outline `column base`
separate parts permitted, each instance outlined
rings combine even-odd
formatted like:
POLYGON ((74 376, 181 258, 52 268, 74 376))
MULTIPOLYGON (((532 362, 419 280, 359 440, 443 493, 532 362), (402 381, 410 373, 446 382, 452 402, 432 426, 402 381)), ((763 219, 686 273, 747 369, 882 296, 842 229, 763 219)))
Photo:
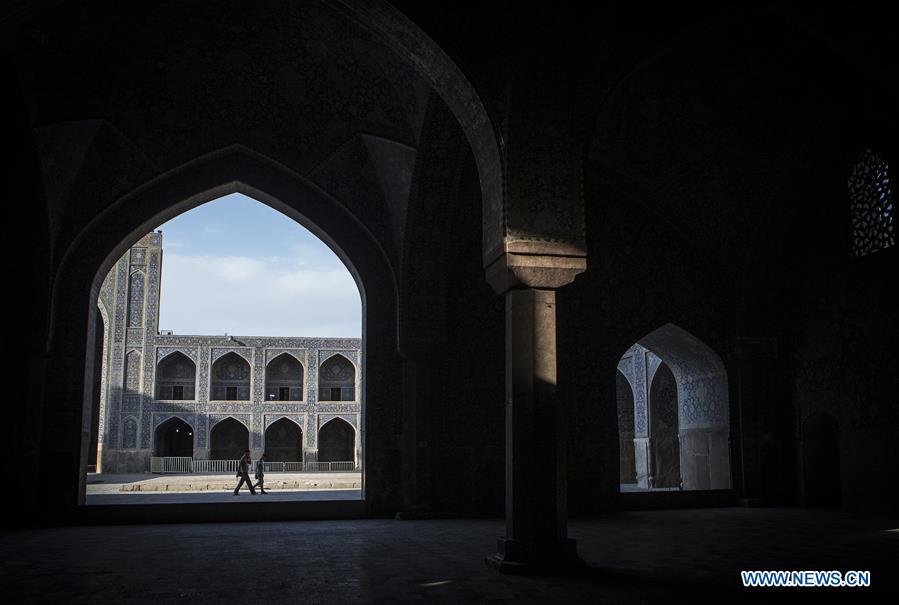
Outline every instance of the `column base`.
POLYGON ((497 553, 492 556, 485 558, 486 565, 502 573, 520 575, 563 575, 579 573, 585 566, 585 562, 577 555, 575 539, 566 539, 550 544, 535 544, 529 541, 511 540, 502 537, 497 540, 497 553))

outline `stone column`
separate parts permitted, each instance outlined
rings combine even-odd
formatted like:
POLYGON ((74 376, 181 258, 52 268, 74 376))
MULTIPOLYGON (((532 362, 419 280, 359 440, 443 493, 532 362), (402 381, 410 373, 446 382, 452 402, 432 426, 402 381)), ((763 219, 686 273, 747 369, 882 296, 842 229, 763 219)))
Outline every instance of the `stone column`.
POLYGON ((498 539, 498 553, 486 560, 489 565, 507 573, 540 573, 584 565, 576 553, 575 542, 567 537, 566 405, 557 398, 556 291, 557 286, 570 280, 586 266, 584 258, 541 259, 534 257, 506 257, 501 267, 487 268, 494 289, 505 290, 506 310, 506 392, 505 411, 506 433, 506 534, 498 539), (539 284, 547 287, 523 287, 539 284))
POLYGON ((635 455, 635 467, 638 486, 644 489, 653 488, 652 455, 652 446, 650 434, 650 411, 649 392, 647 376, 646 349, 638 347, 633 356, 635 435, 634 441, 635 455))

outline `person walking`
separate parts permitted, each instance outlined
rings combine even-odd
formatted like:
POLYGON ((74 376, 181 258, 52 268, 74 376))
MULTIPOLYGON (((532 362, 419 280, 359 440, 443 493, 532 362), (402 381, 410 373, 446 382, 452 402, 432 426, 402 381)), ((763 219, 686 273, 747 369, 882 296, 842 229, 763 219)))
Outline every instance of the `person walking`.
POLYGON ((264 491, 264 466, 266 458, 266 454, 267 453, 263 452, 260 458, 257 462, 255 476, 257 483, 253 486, 259 488, 260 494, 265 495, 269 492, 264 491))
POLYGON ((233 493, 237 496, 242 485, 245 483, 249 489, 252 495, 256 495, 253 483, 249 476, 248 471, 251 464, 250 450, 246 450, 238 462, 238 471, 236 476, 240 479, 233 493))

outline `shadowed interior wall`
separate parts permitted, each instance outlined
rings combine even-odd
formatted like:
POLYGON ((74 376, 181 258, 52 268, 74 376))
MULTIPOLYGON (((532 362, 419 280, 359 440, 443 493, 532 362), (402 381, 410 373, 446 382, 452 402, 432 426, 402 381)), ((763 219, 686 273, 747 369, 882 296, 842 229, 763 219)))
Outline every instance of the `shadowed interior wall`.
POLYGON ((803 474, 803 505, 810 507, 839 508, 841 504, 841 495, 842 485, 840 467, 839 427, 836 419, 831 415, 819 412, 811 415, 803 422, 801 435, 803 474))

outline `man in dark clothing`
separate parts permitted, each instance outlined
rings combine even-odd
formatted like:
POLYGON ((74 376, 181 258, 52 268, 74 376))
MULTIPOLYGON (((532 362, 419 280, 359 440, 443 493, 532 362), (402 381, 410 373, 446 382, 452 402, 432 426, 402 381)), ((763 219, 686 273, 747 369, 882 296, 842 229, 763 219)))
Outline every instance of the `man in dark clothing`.
POLYGON ((249 476, 248 470, 251 463, 250 452, 249 450, 245 450, 243 456, 239 459, 237 476, 240 480, 237 485, 234 491, 234 495, 237 496, 242 485, 245 483, 253 496, 257 495, 256 494, 252 481, 249 476))
POLYGON ((264 467, 266 458, 266 454, 264 451, 259 460, 257 461, 255 477, 257 479, 257 483, 253 487, 259 487, 260 493, 264 495, 268 493, 264 489, 264 467))

